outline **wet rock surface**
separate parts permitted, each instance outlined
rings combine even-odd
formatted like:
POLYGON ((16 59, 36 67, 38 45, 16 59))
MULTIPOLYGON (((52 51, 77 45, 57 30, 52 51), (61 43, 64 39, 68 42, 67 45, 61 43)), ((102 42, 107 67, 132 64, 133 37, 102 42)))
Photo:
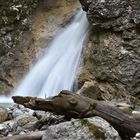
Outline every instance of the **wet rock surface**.
POLYGON ((2 0, 0 6, 0 17, 1 15, 0 24, 0 62, 0 94, 8 94, 17 84, 22 78, 25 74, 31 68, 33 63, 37 61, 35 60, 42 55, 45 47, 49 44, 53 37, 70 22, 72 18, 75 14, 77 10, 80 6, 79 0, 73 1, 75 0, 43 0, 39 1, 35 0, 8 0, 6 1, 2 0))
POLYGON ((101 93, 105 100, 111 100, 114 98, 129 98, 129 94, 138 98, 139 98, 140 92, 140 45, 139 23, 140 15, 140 0, 118 0, 114 1, 110 0, 80 0, 83 6, 84 10, 86 10, 88 19, 90 23, 93 28, 90 36, 88 44, 84 51, 84 68, 94 77, 94 81, 96 81, 101 93))
POLYGON ((28 63, 27 61, 24 65, 23 60, 21 60, 22 55, 24 55, 25 48, 27 51, 27 46, 25 46, 29 43, 24 43, 23 47, 19 45, 21 41, 25 37, 23 37, 26 32, 30 30, 31 24, 31 16, 37 5, 37 0, 33 1, 34 0, 8 0, 6 1, 2 0, 0 4, 0 49, 0 94, 2 93, 6 93, 10 90, 15 86, 16 80, 15 80, 17 76, 16 73, 21 73, 22 73, 22 69, 23 71, 27 68, 26 64, 28 63), (16 68, 18 72, 15 71, 16 68))

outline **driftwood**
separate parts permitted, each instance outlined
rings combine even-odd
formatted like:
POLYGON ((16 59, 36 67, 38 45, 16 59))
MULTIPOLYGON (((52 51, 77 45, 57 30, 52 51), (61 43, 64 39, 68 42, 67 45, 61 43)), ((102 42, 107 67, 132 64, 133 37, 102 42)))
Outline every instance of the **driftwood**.
POLYGON ((14 96, 12 97, 15 103, 17 103, 23 105, 28 108, 35 110, 49 111, 59 115, 64 115, 68 118, 82 118, 94 116, 99 116, 101 117, 110 123, 119 133, 121 137, 131 137, 135 136, 136 133, 140 132, 140 121, 134 120, 136 119, 131 118, 118 109, 100 101, 93 100, 81 95, 73 94, 72 93, 70 94, 65 91, 63 91, 57 96, 53 97, 44 99, 35 97, 30 97, 14 96))
POLYGON ((43 136, 44 131, 39 131, 37 132, 31 132, 27 134, 19 135, 11 136, 3 138, 0 138, 0 140, 41 140, 42 138, 42 134, 43 136))

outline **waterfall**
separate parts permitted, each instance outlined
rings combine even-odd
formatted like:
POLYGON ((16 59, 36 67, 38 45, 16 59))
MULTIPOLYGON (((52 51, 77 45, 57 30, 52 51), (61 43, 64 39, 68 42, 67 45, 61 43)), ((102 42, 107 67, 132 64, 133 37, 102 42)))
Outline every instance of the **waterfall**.
MULTIPOLYGON (((13 91, 12 95, 29 96, 47 97, 56 95, 62 90, 72 90, 73 88, 76 75, 79 64, 84 41, 88 35, 89 27, 85 12, 81 11, 80 10, 73 20, 70 25, 67 26, 52 42, 47 48, 44 55, 42 56, 21 82, 17 88, 13 91)), ((2 97, 1 95, 0 100, 1 101, 5 102, 10 101, 10 98, 2 97)))

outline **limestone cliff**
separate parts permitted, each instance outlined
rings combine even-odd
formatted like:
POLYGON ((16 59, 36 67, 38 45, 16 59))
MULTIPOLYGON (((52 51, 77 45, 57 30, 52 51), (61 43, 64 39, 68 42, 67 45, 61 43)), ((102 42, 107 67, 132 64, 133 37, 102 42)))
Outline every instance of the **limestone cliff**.
POLYGON ((5 0, 7 1, 2 0, 0 4, 0 17, 1 15, 0 24, 0 80, 0 94, 6 94, 10 92, 17 84, 17 83, 30 68, 32 64, 41 54, 37 52, 42 52, 43 48, 46 47, 49 42, 58 32, 60 30, 70 21, 71 17, 75 15, 77 8, 81 7, 78 0, 38 0, 40 1, 34 0, 5 0))
POLYGON ((88 44, 84 51, 84 76, 80 75, 79 80, 82 85, 86 81, 92 82, 92 88, 102 94, 102 98, 109 99, 125 97, 129 95, 133 95, 140 98, 140 1, 138 0, 80 0, 84 10, 87 12, 87 16, 90 23, 92 27, 92 30, 88 44))
POLYGON ((24 42, 23 34, 29 31, 31 23, 31 16, 37 5, 37 0, 33 1, 34 0, 6 0, 2 0, 0 4, 0 17, 1 15, 0 22, 0 93, 4 93, 7 92, 14 87, 16 80, 15 80, 17 77, 17 73, 22 73, 28 66, 28 62, 24 63, 23 60, 26 57, 24 53, 27 49, 29 47, 25 44, 22 46, 20 42, 22 41, 24 42))

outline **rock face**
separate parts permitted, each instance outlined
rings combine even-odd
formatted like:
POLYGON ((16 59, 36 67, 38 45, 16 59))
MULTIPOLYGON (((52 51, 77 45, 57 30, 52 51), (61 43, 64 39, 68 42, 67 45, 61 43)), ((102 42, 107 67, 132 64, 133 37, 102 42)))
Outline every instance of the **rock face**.
POLYGON ((0 24, 0 38, 1 36, 0 45, 1 49, 0 54, 1 56, 6 54, 11 48, 15 47, 18 42, 19 42, 21 35, 24 32, 22 31, 27 31, 29 27, 29 23, 28 18, 33 10, 37 5, 37 0, 34 1, 30 0, 22 0, 24 1, 18 0, 8 0, 6 1, 2 0, 0 6, 0 17, 1 15, 0 24), (8 49, 9 47, 9 50, 8 49))
POLYGON ((110 139, 117 140, 121 140, 117 132, 114 128, 110 126, 110 124, 106 122, 106 121, 99 117, 92 117, 94 118, 90 118, 82 120, 73 120, 69 122, 60 123, 60 124, 52 126, 49 126, 44 135, 42 139, 43 140, 78 140, 104 140, 112 140, 110 139))
POLYGON ((15 73, 21 73, 27 68, 26 64, 28 64, 28 61, 25 65, 21 57, 24 55, 24 51, 26 52, 28 46, 25 45, 28 45, 24 43, 24 46, 18 44, 22 41, 21 40, 25 41, 26 40, 22 39, 24 33, 28 31, 30 27, 31 23, 30 22, 30 18, 29 18, 37 5, 37 0, 33 1, 34 0, 8 0, 6 1, 2 0, 0 4, 0 17, 1 15, 0 22, 0 94, 8 92, 14 86, 16 81, 15 80, 17 76, 15 73), (15 71, 16 68, 18 72, 15 71))
POLYGON ((30 67, 36 58, 42 54, 36 52, 41 52, 42 48, 46 47, 49 42, 58 32, 61 29, 68 23, 73 15, 75 15, 76 11, 80 6, 79 0, 38 0, 8 0, 6 1, 2 0, 0 6, 0 17, 1 15, 0 24, 0 80, 0 94, 8 94, 17 84, 17 83, 30 68, 30 67))
POLYGON ((140 29, 139 31, 140 23, 140 0, 80 0, 84 10, 87 12, 87 17, 93 28, 88 44, 84 51, 84 68, 93 76, 93 80, 98 86, 103 95, 104 99, 108 98, 108 99, 112 100, 115 96, 118 98, 124 97, 130 95, 132 95, 140 98, 140 39, 140 29), (111 95, 110 96, 105 95, 111 95))

